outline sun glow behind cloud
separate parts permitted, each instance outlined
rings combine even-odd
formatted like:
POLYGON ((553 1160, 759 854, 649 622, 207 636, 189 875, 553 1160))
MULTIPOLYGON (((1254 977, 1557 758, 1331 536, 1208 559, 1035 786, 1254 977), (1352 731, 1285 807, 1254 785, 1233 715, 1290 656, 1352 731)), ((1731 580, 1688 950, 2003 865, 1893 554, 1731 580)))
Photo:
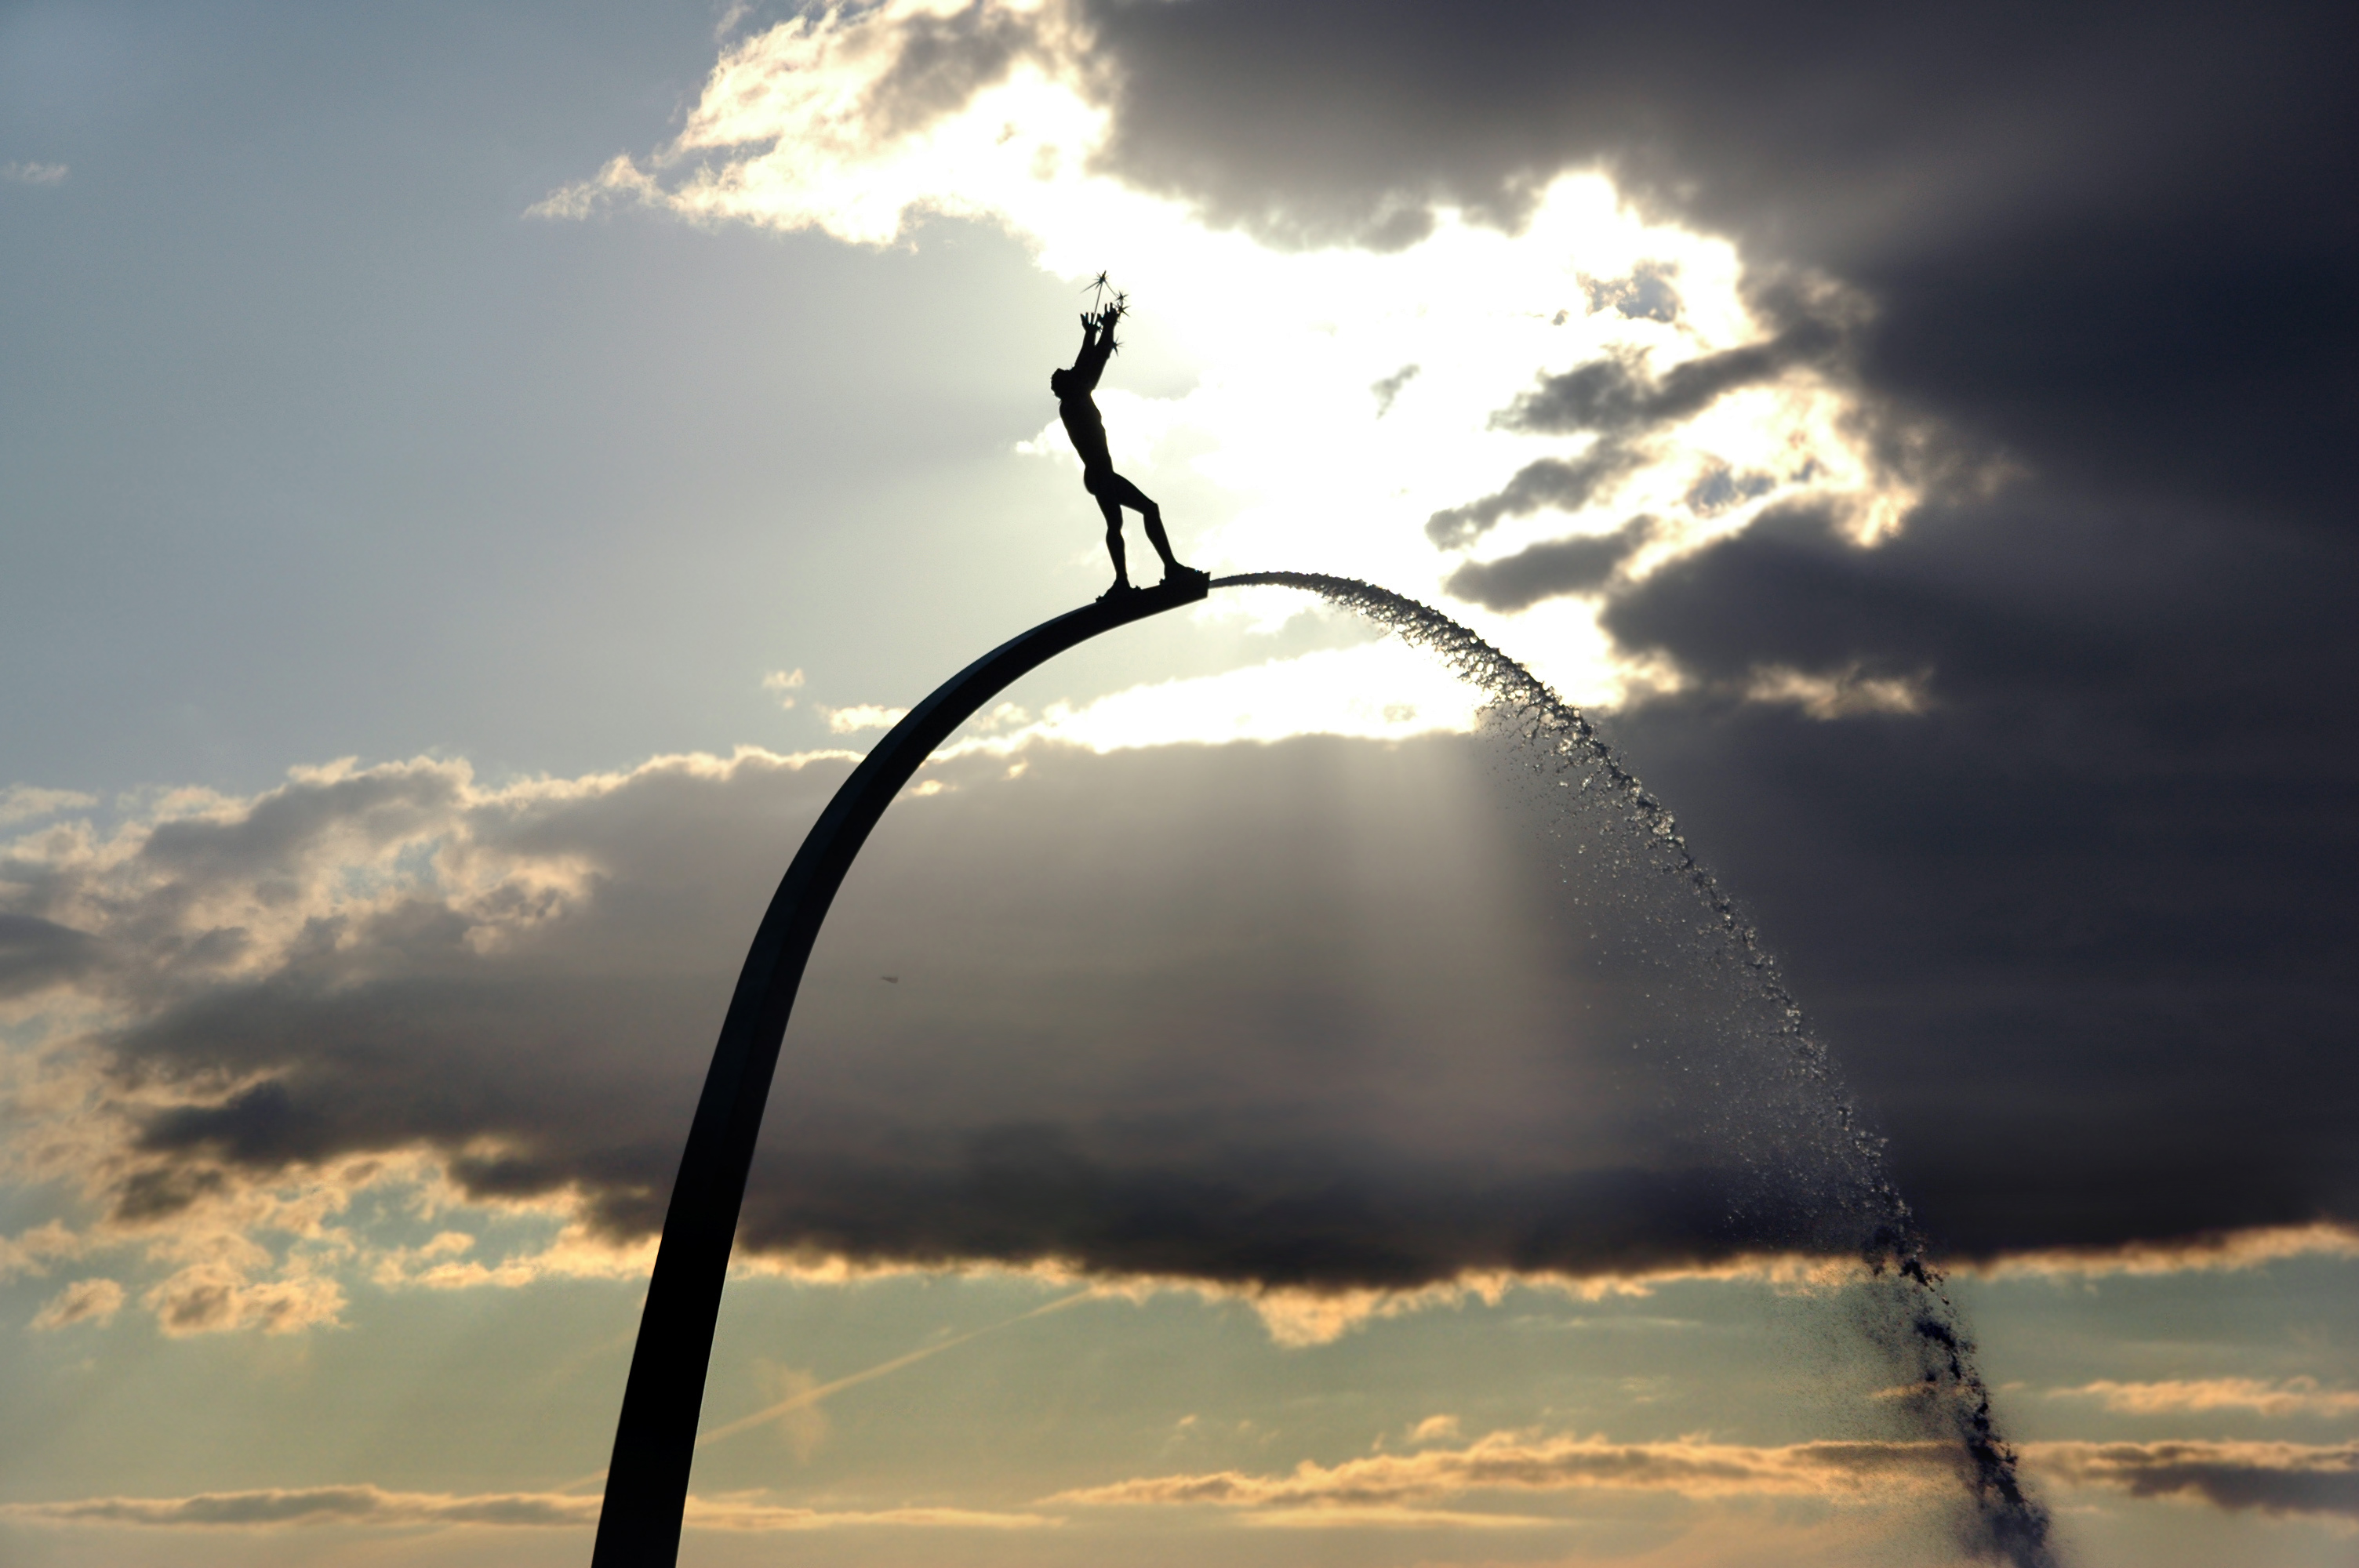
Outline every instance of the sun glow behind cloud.
MULTIPOLYGON (((1612 535, 1639 518, 1618 573, 1639 577, 1786 502, 1826 504, 1863 540, 1895 530, 1919 492, 1879 461, 1832 355, 1770 352, 1805 318, 1831 341, 1864 307, 1824 280, 1792 279, 1770 309, 1731 243, 1640 217, 1600 172, 1567 174, 1548 184, 1514 233, 1445 210, 1398 248, 1278 249, 1238 230, 1209 227, 1186 202, 1133 189, 1104 170, 1109 95, 1079 12, 1054 0, 969 5, 897 0, 873 8, 797 17, 726 49, 677 140, 643 161, 625 156, 534 210, 575 218, 614 204, 647 206, 691 222, 820 231, 853 245, 912 243, 931 214, 996 222, 1029 247, 1042 269, 1081 285, 1105 269, 1199 375, 1183 395, 1154 399, 1122 389, 1119 365, 1102 395, 1118 461, 1154 494, 1184 471, 1226 503, 1221 515, 1173 515, 1182 552, 1214 569, 1299 568, 1364 578, 1428 600, 1467 561, 1501 562, 1538 543, 1612 535), (1610 418, 1502 419, 1544 377, 1594 365, 1641 389, 1751 349, 1762 362, 1697 395, 1644 398, 1610 418), (1595 466, 1596 482, 1490 507, 1484 524, 1439 542, 1426 529, 1433 514, 1496 495, 1538 460, 1595 466)), ((1595 624, 1594 582, 1551 589, 1518 611, 1460 612, 1578 700, 1603 703, 1669 677, 1618 653, 1595 624)), ((1324 727, 1269 681, 1268 709, 1242 727, 1254 734, 1324 727)), ((1018 449, 1055 461, 1074 460, 1043 391, 1041 430, 1018 449)), ((1362 649, 1338 662, 1350 668, 1380 656, 1362 649)), ((1201 615, 1250 614, 1217 600, 1201 615)), ((1044 378, 1048 363, 1009 372, 1044 378)))

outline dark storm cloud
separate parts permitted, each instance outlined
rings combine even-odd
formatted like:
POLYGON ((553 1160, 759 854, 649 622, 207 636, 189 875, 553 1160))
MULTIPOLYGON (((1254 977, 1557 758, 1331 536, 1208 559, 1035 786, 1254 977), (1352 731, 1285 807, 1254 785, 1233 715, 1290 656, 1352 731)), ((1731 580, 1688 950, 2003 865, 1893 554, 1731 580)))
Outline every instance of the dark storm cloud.
MULTIPOLYGON (((1063 1259, 1098 1271, 1310 1287, 1420 1285, 1474 1268, 1625 1271, 1725 1258, 1748 1242, 1808 1240, 1807 1198, 1748 1190, 1734 1168, 1760 1156, 1699 1134, 1629 1050, 1710 1051, 1727 1020, 1669 1005, 1662 953, 1560 903, 1558 872, 1498 794, 1477 742, 1441 739, 1390 748, 1316 738, 1285 743, 1098 756, 1035 747, 1018 778, 995 757, 943 770, 950 791, 897 806, 847 885, 806 979, 745 1207, 748 1243, 885 1261, 1063 1259)), ((278 1173, 375 1152, 427 1148, 478 1198, 579 1193, 597 1224, 619 1238, 654 1228, 735 965, 777 870, 847 764, 654 764, 617 784, 480 795, 439 763, 295 783, 239 812, 161 830, 114 881, 78 892, 115 911, 90 989, 147 1016, 101 1043, 114 1080, 142 1087, 114 1207, 118 1222, 151 1224, 278 1173), (338 906, 355 849, 413 864, 432 843, 450 860, 440 882, 338 906), (192 956, 212 920, 250 917, 254 899, 285 907, 288 932, 251 935, 234 966, 192 956)))
POLYGON ((1085 7, 1115 87, 1113 167, 1136 181, 1197 200, 1215 220, 1245 223, 1271 236, 1334 241, 1398 220, 1404 204, 1444 200, 1510 221, 1554 172, 1603 164, 1627 187, 1810 262, 1840 264, 1900 229, 1953 241, 2034 206, 2147 205, 2260 178, 2274 194, 2303 190, 2323 160, 2344 158, 2338 114, 2340 27, 2327 7, 2093 5, 2065 15, 2028 5, 1995 5, 1960 14, 1847 3, 1767 10, 1712 0, 1632 8, 1495 0, 1443 9, 1400 0, 1297 0, 1277 6, 1240 0, 1094 0, 1085 7))
POLYGON ((1523 609, 1546 598, 1592 591, 1603 586, 1624 561, 1644 542, 1653 525, 1651 518, 1636 517, 1613 533, 1545 542, 1492 562, 1471 562, 1458 568, 1445 583, 1446 590, 1453 597, 1503 611, 1523 609))
MULTIPOLYGON (((1620 351, 1555 374, 1545 373, 1491 416, 1492 427, 1537 435, 1589 435, 1594 438, 1576 458, 1543 458, 1525 466, 1498 492, 1431 514, 1424 531, 1441 549, 1468 546, 1499 522, 1549 508, 1574 512, 1609 495, 1619 481, 1655 456, 1648 438, 1692 418, 1729 392, 1780 381, 1798 370, 1850 384, 1859 304, 1839 288, 1781 276, 1757 282, 1747 290, 1750 305, 1777 329, 1767 341, 1682 361, 1658 375, 1649 370, 1644 351, 1620 351)), ((1913 451, 1893 428, 1897 414, 1871 405, 1858 416, 1880 464, 1924 481, 1939 479, 1938 465, 1956 460, 1945 442, 1922 440, 1913 451)), ((1715 469, 1687 498, 1701 515, 1723 507, 1745 484, 1715 469)), ((1498 609, 1509 607, 1453 588, 1451 591, 1498 609)), ((1645 297, 1634 283, 1625 307, 1645 297)))
POLYGON ((2348 892, 2359 866, 2348 813, 2359 779, 2351 745, 2359 701, 2343 601, 2359 548, 2260 531, 2225 538, 2200 515, 2150 518, 1997 504, 1922 516, 1903 537, 1869 551, 1843 543, 1809 513, 1787 513, 1622 591, 1603 619, 1625 645, 1667 656, 1700 681, 1691 694, 1623 715, 1616 732, 1785 953, 1788 973, 1890 1129, 1903 1181, 1945 1242, 1984 1254, 2029 1242, 2093 1246, 2261 1224, 2359 1218, 2359 1074, 2346 1045, 2359 1022, 2348 960, 2359 939, 2348 892), (1919 715, 1826 722, 1734 698, 1763 665, 1825 675, 1922 675, 1930 701, 1919 715))
MULTIPOLYGON (((1765 291, 1757 303, 1800 318, 1768 341, 1684 361, 1658 377, 1648 373, 1642 354, 1612 355, 1539 380, 1492 417, 1495 427, 1538 434, 1593 434, 1596 438, 1576 457, 1538 459, 1516 472, 1501 491, 1459 506, 1436 511, 1427 521, 1426 535, 1440 548, 1464 547, 1503 521, 1546 509, 1576 511, 1610 494, 1616 483, 1649 460, 1646 437, 1696 416, 1727 392, 1775 380, 1799 366, 1829 362, 1843 342, 1834 320, 1813 319, 1765 291)), ((1575 576, 1565 585, 1518 597, 1519 588, 1506 590, 1512 602, 1498 602, 1472 589, 1489 580, 1486 568, 1469 567, 1452 579, 1451 593, 1498 609, 1520 608, 1549 594, 1591 587, 1603 579, 1575 576)), ((1539 547, 1560 577, 1581 550, 1546 545, 1539 547)), ((1499 581, 1521 583, 1540 567, 1506 570, 1499 581)))
MULTIPOLYGON (((1817 7, 1170 4, 1093 5, 1118 84, 1113 165, 1279 242, 1339 242, 1439 200, 1511 223, 1554 172, 1603 165, 1645 204, 1736 240, 1756 296, 1813 272, 1857 292, 1867 308, 1843 329, 1836 366, 1881 461, 1936 483, 1899 539, 1864 552, 1791 510, 1618 593, 1609 629, 1694 677, 1686 694, 1620 716, 1618 737, 1762 925, 1889 1130, 1904 1183, 1946 1240, 1978 1252, 2359 1215, 2359 1077, 2347 1045, 2359 1023, 2350 804, 2359 790, 2359 633, 2348 460, 2359 440, 2359 214, 2328 194, 2359 187, 2359 140, 2347 132, 2346 25, 2330 6, 1817 7), (1742 697, 1764 672, 1919 683, 1923 712, 1832 719, 1742 697), (1924 432, 2014 467, 2006 487, 1978 495, 1911 445, 1924 432)), ((1599 433, 1582 457, 1536 467, 1498 495, 1436 515, 1428 532, 1445 547, 1584 489, 1564 465, 1594 462, 1668 386, 1613 361, 1575 369, 1527 394, 1521 418, 1599 433)))
POLYGON ((1080 1139, 1055 1127, 1009 1125, 951 1141, 951 1146, 858 1162, 796 1150, 764 1160, 765 1190, 748 1206, 744 1234, 754 1245, 816 1247, 858 1258, 948 1262, 975 1258, 1071 1260, 1099 1271, 1277 1287, 1418 1287, 1469 1271, 1640 1271, 1727 1258, 1736 1248, 1725 1217, 1724 1173, 1644 1169, 1473 1175, 1461 1162, 1363 1161, 1375 1149, 1275 1149, 1252 1137, 1236 1140, 1227 1159, 1176 1158, 1175 1132, 1192 1143, 1213 1136, 1211 1126, 1176 1128, 1153 1113, 1109 1118, 1080 1139))
POLYGON ((1468 546, 1503 520, 1527 515, 1543 508, 1574 511, 1610 492, 1612 486, 1643 463, 1646 455, 1625 443, 1599 440, 1576 459, 1540 458, 1518 470, 1500 492, 1457 507, 1436 511, 1426 524, 1427 537, 1444 548, 1468 546))
POLYGON ((2356 219, 2323 194, 2359 183, 2359 145, 2343 126, 2342 29, 2331 8, 2306 5, 2208 6, 1978 7, 1968 14, 1845 4, 1772 10, 1722 4, 1608 8, 1504 1, 1443 9, 1394 0, 1367 4, 1099 1, 1090 6, 1115 106, 1111 167, 1277 239, 1342 240, 1431 200, 1463 202, 1508 222, 1554 172, 1603 164, 1644 198, 1740 240, 1751 263, 1820 268, 1866 292, 1878 312, 1862 344, 1873 393, 1932 415, 2055 477, 2091 477, 2158 500, 2189 492, 2322 505, 2321 467, 2350 444, 2356 219))
POLYGON ((1839 341, 1831 323, 1810 322, 1788 330, 1767 341, 1686 360, 1658 377, 1647 374, 1642 355, 1613 355, 1540 380, 1538 389, 1522 394, 1493 419, 1495 427, 1531 433, 1556 434, 1591 432, 1616 436, 1636 435, 1692 417, 1729 391, 1774 380, 1794 366, 1824 358, 1839 341))

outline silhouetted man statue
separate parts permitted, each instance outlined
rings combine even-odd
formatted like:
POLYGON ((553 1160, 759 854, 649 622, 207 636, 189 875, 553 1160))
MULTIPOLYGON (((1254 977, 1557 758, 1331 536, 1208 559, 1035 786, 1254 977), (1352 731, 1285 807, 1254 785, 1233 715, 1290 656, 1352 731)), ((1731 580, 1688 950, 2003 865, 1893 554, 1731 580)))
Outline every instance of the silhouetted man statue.
POLYGON ((1083 464, 1083 486, 1095 499, 1106 521, 1106 546, 1114 566, 1114 580, 1108 596, 1133 590, 1126 568, 1122 512, 1125 505, 1141 513, 1147 537, 1162 559, 1166 583, 1208 579, 1208 574, 1180 564, 1171 550, 1157 503, 1113 469, 1103 421, 1092 397, 1109 358, 1115 350, 1115 326, 1124 311, 1118 303, 1094 314, 1082 314, 1083 339, 1073 366, 1051 372, 1050 387, 1059 399, 1060 417, 1083 464))

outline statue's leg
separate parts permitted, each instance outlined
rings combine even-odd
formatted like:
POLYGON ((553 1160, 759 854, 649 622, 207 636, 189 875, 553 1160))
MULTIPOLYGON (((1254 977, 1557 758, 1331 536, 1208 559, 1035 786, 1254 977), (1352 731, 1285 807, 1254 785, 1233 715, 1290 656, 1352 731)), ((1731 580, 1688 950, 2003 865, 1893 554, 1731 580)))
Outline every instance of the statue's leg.
POLYGON ((1126 505, 1141 513, 1147 538, 1159 556, 1167 572, 1184 569, 1172 552, 1158 504, 1133 483, 1118 474, 1109 474, 1100 481, 1099 491, 1103 505, 1110 499, 1114 505, 1126 505))
POLYGON ((1114 568, 1115 586, 1119 588, 1130 587, 1127 574, 1120 503, 1108 494, 1099 494, 1098 502, 1106 522, 1105 544, 1114 568))
POLYGON ((1142 495, 1144 504, 1141 508, 1145 531, 1151 544, 1160 556, 1167 571, 1180 569, 1180 565, 1171 549, 1158 505, 1142 495))

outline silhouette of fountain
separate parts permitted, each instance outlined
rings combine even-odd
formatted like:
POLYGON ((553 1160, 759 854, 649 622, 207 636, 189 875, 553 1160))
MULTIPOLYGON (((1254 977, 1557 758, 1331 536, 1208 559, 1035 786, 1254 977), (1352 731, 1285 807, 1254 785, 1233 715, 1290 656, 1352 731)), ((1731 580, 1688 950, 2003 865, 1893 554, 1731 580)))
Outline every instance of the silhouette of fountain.
POLYGON ((750 1166, 784 1036, 809 956, 837 891, 881 815, 930 754, 985 702, 1029 670, 1089 638, 1206 597, 1207 578, 1192 572, 1149 589, 1121 592, 1044 622, 984 655, 929 695, 883 738, 839 788, 798 849, 756 931, 723 1022, 671 1192, 628 1374, 593 1551, 593 1568, 669 1568, 675 1563, 718 1310, 750 1166))
MULTIPOLYGON (((1969 1548, 2019 1568, 2050 1568, 2056 1560, 2047 1511, 2021 1487, 2016 1454, 1998 1433, 1971 1343, 1911 1213, 1886 1174, 1879 1141, 1862 1123, 1824 1046, 1815 1039, 1756 934, 1688 849, 1673 817, 1599 737, 1591 722, 1512 659, 1436 610, 1361 581, 1272 571, 1223 578, 1209 587, 1284 586, 1315 592, 1424 648, 1491 698, 1490 721, 1533 767, 1606 812, 1620 827, 1603 850, 1625 867, 1650 866, 1691 893, 1712 957, 1735 974, 1774 1022, 1745 1040, 1787 1117, 1778 1149, 1740 1149, 1758 1190, 1788 1200, 1785 1222, 1816 1247, 1849 1246, 1870 1271, 1870 1336, 1899 1361, 1915 1393, 1902 1407, 1928 1435, 1953 1444, 1973 1506, 1969 1548)), ((813 826, 772 900, 741 972, 675 1180, 627 1381, 593 1552, 593 1568, 669 1568, 675 1561, 719 1303, 755 1143, 803 968, 836 891, 885 809, 938 746, 1011 681, 1091 636, 1205 598, 1207 578, 1182 568, 1154 589, 1118 592, 1032 629, 977 660, 920 702, 857 766, 813 826)))

